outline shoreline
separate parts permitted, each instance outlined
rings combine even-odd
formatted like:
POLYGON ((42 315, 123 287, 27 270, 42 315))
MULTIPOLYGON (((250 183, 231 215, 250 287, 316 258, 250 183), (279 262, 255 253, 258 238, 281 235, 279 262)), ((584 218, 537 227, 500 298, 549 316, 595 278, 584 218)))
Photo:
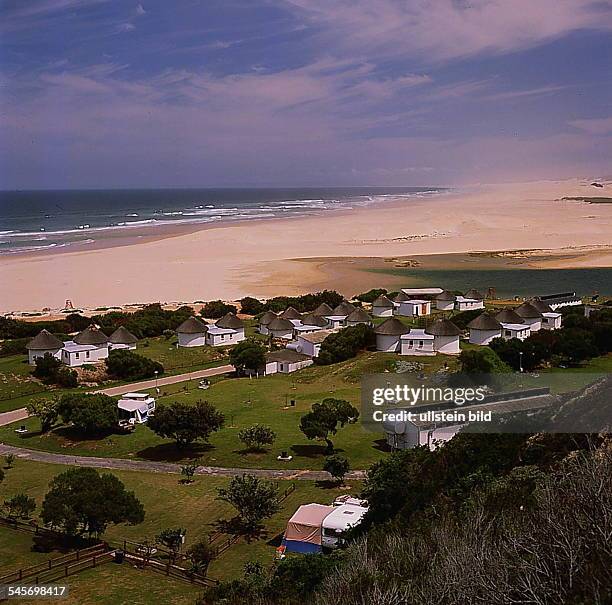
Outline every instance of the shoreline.
POLYGON ((383 203, 359 209, 328 211, 316 216, 237 221, 230 223, 192 227, 183 225, 171 232, 142 235, 137 241, 91 249, 0 255, 0 283, 9 285, 0 294, 0 313, 19 310, 60 309, 65 300, 72 300, 76 308, 89 308, 151 302, 223 299, 231 301, 246 295, 265 296, 302 293, 328 287, 342 290, 338 283, 345 283, 343 294, 356 294, 377 277, 359 268, 370 260, 428 258, 448 269, 463 253, 473 268, 487 268, 502 254, 504 267, 520 266, 532 268, 612 267, 612 205, 562 201, 563 197, 590 194, 589 181, 570 180, 494 185, 483 185, 439 194, 383 203))

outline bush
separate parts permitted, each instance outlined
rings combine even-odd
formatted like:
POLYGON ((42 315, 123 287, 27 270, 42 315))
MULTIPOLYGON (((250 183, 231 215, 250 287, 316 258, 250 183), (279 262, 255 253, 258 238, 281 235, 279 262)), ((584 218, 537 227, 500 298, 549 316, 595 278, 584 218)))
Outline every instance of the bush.
POLYGON ((270 445, 276 440, 276 433, 268 426, 256 424, 252 426, 239 431, 239 439, 246 445, 248 449, 256 451, 263 449, 265 445, 270 445))
POLYGON ((117 419, 117 404, 115 399, 104 394, 99 393, 95 394, 75 393, 62 396, 58 406, 58 412, 65 423, 71 423, 81 432, 88 435, 100 434, 112 431, 116 427, 117 419))
POLYGON ((372 289, 367 292, 360 294, 355 297, 359 301, 367 303, 371 303, 375 300, 381 295, 386 295, 388 290, 380 288, 375 288, 377 289, 372 289))
POLYGON ((229 356, 229 360, 239 374, 247 370, 251 370, 256 371, 265 366, 265 355, 266 351, 265 347, 255 340, 248 339, 236 344, 231 350, 229 356))
POLYGON ((254 315, 261 313, 264 309, 264 304, 258 300, 252 297, 245 297, 240 300, 241 308, 241 312, 245 314, 254 315))
POLYGON ((109 356, 105 361, 108 374, 116 378, 127 380, 150 378, 164 373, 164 369, 162 364, 128 350, 124 349, 110 351, 109 356))
POLYGON ((339 455, 331 455, 326 458, 323 466, 323 470, 327 471, 330 475, 340 483, 342 483, 346 475, 350 469, 350 464, 347 458, 339 455))
POLYGON ((237 313, 237 307, 226 303, 220 300, 206 302, 199 314, 206 318, 217 319, 222 317, 228 313, 237 313))
POLYGON ((7 512, 7 516, 10 518, 18 518, 29 519, 36 508, 36 501, 25 494, 18 494, 4 501, 4 506, 7 512))
POLYGON ((0 348, 0 357, 3 357, 15 355, 23 355, 28 353, 26 346, 30 340, 28 336, 27 338, 23 338, 4 341, 0 348))
POLYGON ((364 324, 357 325, 345 328, 336 333, 329 335, 323 342, 318 357, 315 358, 316 363, 323 365, 328 365, 349 359, 355 357, 358 352, 371 346, 375 343, 375 334, 373 328, 364 324))
POLYGON ((58 359, 49 353, 45 353, 44 357, 37 357, 35 360, 35 368, 32 374, 46 384, 53 384, 67 388, 75 388, 78 384, 78 380, 76 371, 72 370, 66 366, 58 359))

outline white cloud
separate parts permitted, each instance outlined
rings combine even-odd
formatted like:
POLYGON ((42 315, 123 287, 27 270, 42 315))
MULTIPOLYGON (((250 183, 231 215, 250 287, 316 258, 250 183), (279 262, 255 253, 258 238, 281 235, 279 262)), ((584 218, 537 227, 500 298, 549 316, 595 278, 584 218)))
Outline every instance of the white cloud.
POLYGON ((581 119, 574 120, 569 122, 570 125, 578 129, 593 135, 606 135, 612 133, 612 117, 605 118, 581 119))
POLYGON ((132 31, 136 29, 136 28, 132 23, 126 22, 118 25, 117 24, 116 30, 117 32, 124 33, 132 31))
POLYGON ((146 11, 141 3, 139 3, 136 8, 136 14, 140 16, 146 14, 147 11, 146 11))

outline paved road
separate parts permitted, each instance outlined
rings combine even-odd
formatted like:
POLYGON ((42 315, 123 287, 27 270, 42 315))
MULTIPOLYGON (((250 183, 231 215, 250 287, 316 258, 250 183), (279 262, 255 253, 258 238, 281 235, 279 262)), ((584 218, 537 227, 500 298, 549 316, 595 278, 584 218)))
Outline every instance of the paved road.
MULTIPOLYGON (((172 463, 154 462, 116 458, 103 458, 65 455, 45 452, 12 446, 0 443, 0 455, 12 453, 17 457, 38 462, 108 469, 176 474, 181 474, 181 465, 172 463)), ((245 473, 267 478, 290 480, 306 480, 325 481, 331 478, 327 472, 323 471, 280 469, 252 469, 199 466, 196 474, 203 475, 229 477, 245 473)), ((364 479, 366 472, 357 470, 349 472, 346 478, 358 480, 364 479)))
POLYGON ((100 390, 96 391, 97 392, 106 394, 110 396, 116 396, 126 394, 126 393, 155 388, 157 382, 157 387, 174 384, 191 380, 195 380, 232 372, 236 369, 230 364, 226 365, 213 367, 188 373, 169 376, 163 376, 157 379, 138 382, 100 390))
POLYGON ((19 409, 3 413, 0 413, 0 426, 7 425, 21 420, 25 420, 28 416, 27 408, 21 408, 19 409))

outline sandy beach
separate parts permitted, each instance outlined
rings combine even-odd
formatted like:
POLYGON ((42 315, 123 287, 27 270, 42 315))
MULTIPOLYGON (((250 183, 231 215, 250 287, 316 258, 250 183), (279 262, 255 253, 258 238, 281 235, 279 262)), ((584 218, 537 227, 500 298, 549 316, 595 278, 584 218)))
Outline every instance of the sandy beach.
POLYGON ((111 239, 104 246, 57 253, 0 256, 0 312, 61 308, 67 298, 80 308, 131 303, 208 300, 218 298, 233 300, 245 295, 268 296, 334 288, 350 295, 381 283, 377 275, 362 271, 363 266, 426 255, 443 267, 445 256, 477 252, 498 253, 471 256, 477 267, 499 262, 519 264, 533 268, 612 267, 612 204, 567 200, 562 197, 612 196, 612 184, 595 189, 589 179, 497 185, 481 185, 444 194, 349 211, 328 212, 314 217, 253 221, 171 233, 147 233, 138 240, 118 244, 111 239))

